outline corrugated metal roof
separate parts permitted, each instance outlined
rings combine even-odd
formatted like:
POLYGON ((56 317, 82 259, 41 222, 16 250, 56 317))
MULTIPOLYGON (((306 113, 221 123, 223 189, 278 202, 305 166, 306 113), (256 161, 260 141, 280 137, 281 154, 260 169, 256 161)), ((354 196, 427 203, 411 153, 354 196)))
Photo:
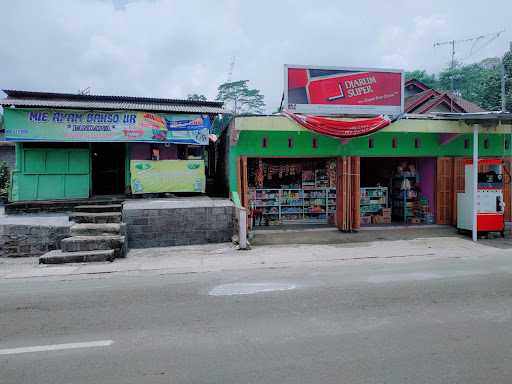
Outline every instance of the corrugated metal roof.
POLYGON ((137 110, 171 112, 198 113, 207 113, 211 114, 226 113, 222 102, 172 99, 122 96, 92 95, 84 95, 60 93, 31 92, 27 91, 9 90, 3 91, 9 96, 4 99, 0 99, 0 105, 7 107, 11 106, 22 107, 76 108, 85 109, 122 110, 137 110))
POLYGON ((114 110, 135 110, 152 111, 173 112, 196 113, 205 113, 209 114, 226 113, 224 109, 220 107, 198 106, 173 104, 175 105, 164 104, 142 103, 114 102, 77 101, 60 100, 18 99, 7 98, 0 100, 0 105, 7 107, 11 106, 22 107, 39 107, 62 108, 91 109, 114 110))

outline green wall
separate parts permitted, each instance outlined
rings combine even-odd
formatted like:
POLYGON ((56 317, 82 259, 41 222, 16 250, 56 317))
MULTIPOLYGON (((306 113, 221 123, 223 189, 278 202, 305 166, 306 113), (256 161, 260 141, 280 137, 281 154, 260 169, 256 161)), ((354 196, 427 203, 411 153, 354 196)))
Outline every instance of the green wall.
MULTIPOLYGON (((240 156, 255 157, 328 157, 351 156, 374 157, 434 157, 449 156, 458 157, 463 156, 468 157, 472 156, 472 134, 460 134, 445 144, 440 144, 441 134, 437 133, 416 132, 378 132, 371 135, 351 139, 344 143, 339 139, 304 131, 267 131, 245 130, 240 132, 238 143, 230 147, 229 160, 229 179, 230 191, 236 191, 237 185, 236 162, 240 156), (317 149, 312 146, 313 138, 316 138, 318 145, 317 149), (262 147, 263 138, 267 138, 267 148, 262 147), (292 149, 288 147, 289 137, 293 143, 292 149), (373 148, 369 148, 369 139, 373 139, 373 148), (396 139, 397 145, 394 149, 392 145, 393 139, 396 139), (415 146, 417 139, 420 147, 415 146), (467 139, 467 147, 464 146, 467 139)), ((505 150, 505 140, 511 141, 510 135, 491 133, 479 134, 479 157, 495 157, 512 156, 510 145, 505 150), (487 149, 483 144, 487 139, 487 149)))
POLYGON ((88 198, 90 190, 90 153, 88 148, 35 148, 25 147, 21 144, 17 144, 16 149, 17 160, 16 169, 12 176, 11 201, 67 199, 78 198, 88 198))

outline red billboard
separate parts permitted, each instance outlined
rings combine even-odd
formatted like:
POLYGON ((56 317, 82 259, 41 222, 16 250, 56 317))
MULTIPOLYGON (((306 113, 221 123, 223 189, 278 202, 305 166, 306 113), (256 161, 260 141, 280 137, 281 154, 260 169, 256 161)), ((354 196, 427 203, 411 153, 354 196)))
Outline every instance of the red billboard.
POLYGON ((321 115, 397 115, 403 112, 403 70, 321 67, 285 65, 285 108, 291 112, 321 115))

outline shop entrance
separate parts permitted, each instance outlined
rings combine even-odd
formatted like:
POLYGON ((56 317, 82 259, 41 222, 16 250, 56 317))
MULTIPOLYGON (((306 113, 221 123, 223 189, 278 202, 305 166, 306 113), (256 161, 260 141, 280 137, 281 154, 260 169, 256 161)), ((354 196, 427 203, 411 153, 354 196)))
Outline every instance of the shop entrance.
POLYGON ((95 143, 91 145, 91 154, 92 158, 91 162, 92 170, 92 195, 112 195, 125 193, 125 154, 126 148, 124 143, 95 143))
POLYGON ((390 224, 435 224, 436 168, 436 158, 361 158, 360 167, 361 182, 360 209, 361 226, 369 225, 390 224))
POLYGON ((253 158, 247 160, 247 182, 249 189, 248 193, 252 227, 264 227, 278 225, 308 224, 313 225, 324 224, 334 224, 336 211, 336 159, 295 159, 273 158, 253 158))

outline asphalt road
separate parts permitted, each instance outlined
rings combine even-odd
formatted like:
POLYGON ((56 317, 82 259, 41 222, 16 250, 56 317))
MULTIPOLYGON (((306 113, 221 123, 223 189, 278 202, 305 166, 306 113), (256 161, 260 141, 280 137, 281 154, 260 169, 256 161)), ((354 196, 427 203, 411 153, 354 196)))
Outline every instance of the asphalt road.
POLYGON ((268 269, 179 275, 171 274, 94 275, 63 280, 33 279, 0 282, 0 383, 234 383, 415 383, 512 383, 512 258, 470 258, 341 262, 335 266, 305 265, 299 268, 268 269))

